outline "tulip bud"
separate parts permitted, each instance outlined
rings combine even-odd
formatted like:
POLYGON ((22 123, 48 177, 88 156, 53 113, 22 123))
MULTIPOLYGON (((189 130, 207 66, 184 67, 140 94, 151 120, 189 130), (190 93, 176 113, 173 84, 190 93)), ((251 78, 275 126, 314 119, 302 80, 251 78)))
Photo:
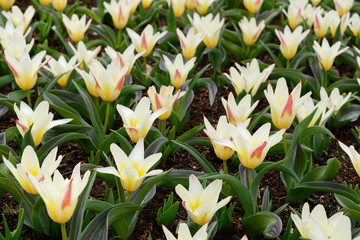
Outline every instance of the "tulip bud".
POLYGON ((92 19, 89 20, 87 24, 86 23, 86 15, 83 15, 81 19, 79 21, 79 17, 75 14, 72 15, 71 20, 64 14, 62 14, 63 18, 63 22, 72 41, 74 41, 76 43, 80 41, 84 38, 85 33, 90 26, 92 21, 92 19))
POLYGON ((323 70, 323 67, 326 71, 330 70, 336 57, 337 56, 343 53, 349 49, 349 47, 346 47, 339 51, 340 45, 341 47, 341 43, 340 41, 336 42, 331 48, 326 38, 324 38, 321 47, 315 40, 313 47, 317 55, 320 65, 323 70))
POLYGON ((196 0, 195 3, 196 10, 200 15, 204 15, 207 11, 209 7, 215 0, 196 0))
POLYGON ((169 73, 171 82, 173 86, 177 89, 181 87, 184 83, 185 82, 190 71, 193 67, 196 60, 196 58, 194 57, 184 64, 181 54, 178 54, 175 59, 173 63, 171 62, 169 58, 164 55, 163 55, 165 66, 169 73))
POLYGON ((251 17, 250 22, 245 16, 238 24, 242 32, 242 34, 243 40, 246 46, 250 46, 254 45, 258 38, 259 38, 260 34, 264 28, 265 26, 265 22, 264 20, 259 23, 259 25, 256 24, 256 19, 251 17))
POLYGON ((336 9, 340 16, 341 18, 345 13, 349 12, 352 7, 354 3, 354 0, 334 0, 334 2, 336 9))
POLYGON ((263 0, 244 0, 244 5, 245 7, 250 13, 255 14, 260 8, 262 4, 263 0))
POLYGON ((115 0, 111 0, 110 4, 106 2, 104 2, 104 6, 110 14, 112 16, 113 22, 116 28, 121 29, 122 29, 127 25, 130 14, 130 13, 132 6, 127 0, 121 0, 118 2, 115 0))
POLYGON ((2 7, 7 10, 11 8, 14 4, 15 0, 0 0, 0 3, 1 7, 2 7))
POLYGON ((185 58, 185 59, 189 60, 195 56, 196 50, 200 43, 204 40, 205 36, 201 32, 195 33, 195 28, 191 27, 188 32, 186 37, 182 31, 181 30, 177 28, 176 32, 178 37, 179 38, 182 50, 182 53, 185 58))
POLYGON ((76 61, 76 56, 73 56, 68 63, 63 55, 61 55, 57 61, 54 59, 52 57, 48 63, 49 67, 45 66, 43 68, 52 73, 54 77, 56 77, 66 72, 69 72, 65 74, 58 80, 58 84, 63 87, 66 87, 69 78, 71 73, 74 68, 76 61))
POLYGON ((56 11, 62 12, 66 7, 67 5, 67 1, 69 0, 52 0, 52 5, 56 11))

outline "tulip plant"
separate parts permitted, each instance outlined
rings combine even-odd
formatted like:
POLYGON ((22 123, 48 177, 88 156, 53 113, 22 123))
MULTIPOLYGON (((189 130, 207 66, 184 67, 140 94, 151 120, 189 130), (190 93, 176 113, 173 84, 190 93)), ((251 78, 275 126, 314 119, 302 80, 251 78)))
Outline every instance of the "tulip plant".
POLYGON ((0 229, 0 239, 23 239, 30 228, 34 238, 59 239, 189 239, 204 240, 222 237, 226 239, 360 239, 360 191, 356 181, 360 175, 359 133, 360 99, 360 3, 352 0, 243 0, 92 0, 69 2, 65 0, 34 0, 28 1, 0 0, 1 11, 0 16, 0 115, 2 122, 0 132, 0 196, 3 201, 16 201, 18 205, 18 225, 13 227, 4 213, 0 229), (314 203, 314 193, 334 197, 335 208, 314 203), (344 172, 342 164, 357 174, 350 182, 339 180, 338 175, 344 172), (267 178, 276 173, 276 188, 267 178), (352 129, 354 137, 349 133, 351 140, 343 136, 352 129), (142 223, 146 225, 146 233, 140 232, 142 223), (286 196, 277 197, 281 189, 286 196))

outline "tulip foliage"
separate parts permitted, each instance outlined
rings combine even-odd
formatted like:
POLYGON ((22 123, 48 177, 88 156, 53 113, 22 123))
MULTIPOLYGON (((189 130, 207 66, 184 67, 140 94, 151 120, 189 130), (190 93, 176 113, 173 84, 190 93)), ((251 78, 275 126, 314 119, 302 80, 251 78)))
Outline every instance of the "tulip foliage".
POLYGON ((4 216, 5 237, 0 234, 0 239, 21 239, 23 225, 33 229, 33 235, 49 239, 134 239, 142 237, 161 239, 214 239, 228 231, 245 239, 251 238, 291 239, 359 239, 360 209, 360 191, 358 186, 333 181, 346 160, 360 177, 359 129, 353 130, 354 144, 338 139, 337 133, 348 130, 350 122, 359 122, 360 110, 360 3, 352 0, 281 0, 277 1, 247 0, 118 0, 96 1, 32 0, 27 7, 22 1, 0 0, 0 43, 3 50, 0 56, 0 117, 5 120, 0 132, 0 196, 4 199, 9 196, 19 204, 19 217, 17 229, 10 229, 4 216), (314 193, 333 193, 341 210, 329 216, 322 205, 310 208, 314 193), (272 173, 278 174, 278 183, 286 194, 275 205, 276 193, 266 179, 272 173), (138 224, 151 209, 153 218, 145 221, 150 227, 143 235, 138 224), (343 151, 340 160, 328 153, 329 148, 343 151))

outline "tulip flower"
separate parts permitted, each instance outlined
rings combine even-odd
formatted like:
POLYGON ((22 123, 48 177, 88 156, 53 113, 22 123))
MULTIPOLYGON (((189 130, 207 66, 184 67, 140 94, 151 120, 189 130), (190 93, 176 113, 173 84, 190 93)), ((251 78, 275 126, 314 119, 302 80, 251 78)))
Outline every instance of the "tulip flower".
POLYGON ((326 34, 329 28, 330 22, 331 22, 332 14, 330 13, 325 14, 325 16, 322 16, 322 12, 319 10, 317 11, 315 11, 314 18, 314 29, 315 35, 319 38, 323 38, 326 34))
POLYGON ((275 64, 273 64, 268 67, 261 72, 259 66, 257 59, 253 59, 250 64, 248 62, 245 68, 236 63, 235 64, 236 68, 231 66, 230 71, 230 75, 223 73, 231 82, 235 89, 237 96, 244 90, 248 93, 251 91, 251 96, 255 96, 256 93, 262 82, 265 82, 271 73, 275 66, 275 64))
POLYGON ((52 175, 59 165, 61 161, 63 156, 61 155, 56 159, 58 149, 57 147, 51 150, 51 151, 47 156, 42 163, 41 167, 40 167, 38 158, 35 151, 32 147, 28 145, 24 150, 23 155, 22 153, 21 163, 17 164, 15 169, 12 163, 3 156, 3 161, 7 167, 9 169, 25 191, 31 194, 38 194, 38 192, 26 174, 32 175, 36 180, 38 182, 44 181, 44 172, 46 172, 50 175, 52 175))
POLYGON ((55 10, 61 12, 66 8, 68 0, 52 0, 52 5, 55 10))
POLYGON ((14 35, 21 36, 25 38, 27 37, 31 30, 31 28, 29 28, 24 34, 25 30, 25 25, 23 24, 18 25, 20 26, 15 27, 13 23, 11 21, 7 21, 4 28, 0 26, 0 39, 7 42, 9 37, 14 35))
POLYGON ((182 200, 182 204, 187 211, 192 221, 202 226, 210 222, 217 210, 223 207, 230 201, 232 197, 230 196, 224 199, 217 203, 221 190, 222 186, 222 180, 217 179, 211 183, 204 189, 199 181, 195 175, 191 174, 189 178, 189 190, 185 189, 182 185, 178 184, 175 188, 176 192, 182 200))
POLYGON ((150 7, 153 1, 154 0, 142 0, 142 5, 144 9, 146 9, 150 7))
POLYGON ((298 26, 292 33, 288 26, 286 26, 283 33, 276 29, 275 32, 281 43, 280 48, 281 51, 284 57, 289 60, 293 58, 296 54, 299 45, 304 38, 309 34, 310 30, 311 29, 309 29, 304 32, 302 32, 304 27, 300 26, 298 26))
POLYGON ((323 100, 327 102, 327 107, 330 109, 335 108, 334 110, 335 114, 339 111, 342 106, 349 101, 350 98, 352 93, 348 93, 346 97, 340 94, 340 92, 338 88, 334 88, 331 93, 329 97, 328 96, 326 91, 322 86, 320 90, 321 101, 323 101, 323 100))
POLYGON ((314 7, 310 4, 307 4, 302 11, 301 15, 304 20, 305 20, 307 25, 311 28, 313 24, 314 20, 314 17, 315 11, 321 11, 321 8, 318 9, 314 7))
POLYGON ((143 57, 147 57, 151 52, 157 41, 159 40, 166 35, 167 31, 163 32, 164 33, 156 32, 154 35, 154 30, 152 26, 153 25, 148 24, 145 28, 141 34, 142 35, 139 35, 135 32, 132 29, 128 28, 127 29, 128 34, 131 39, 132 42, 135 46, 137 52, 140 53, 146 50, 146 51, 143 55, 143 57))
POLYGON ((51 0, 40 0, 40 4, 46 7, 50 5, 49 4, 53 1, 51 0))
POLYGON ((89 20, 87 24, 86 21, 86 15, 83 15, 81 19, 75 14, 72 15, 71 20, 64 14, 62 14, 64 26, 65 26, 70 37, 72 41, 74 41, 76 43, 80 41, 84 38, 85 33, 91 25, 92 19, 89 20))
POLYGON ((2 7, 7 10, 11 8, 14 4, 15 0, 0 0, 0 3, 1 7, 2 7))
POLYGON ((178 18, 182 16, 185 10, 186 4, 186 0, 167 0, 169 8, 171 4, 171 6, 173 10, 175 17, 178 18))
POLYGON ((208 236, 206 231, 208 224, 203 225, 196 233, 192 238, 192 236, 188 226, 186 223, 180 223, 180 226, 178 232, 178 238, 175 238, 173 234, 163 225, 162 226, 166 239, 167 240, 207 240, 207 236, 208 236))
POLYGON ((186 3, 186 7, 190 10, 191 10, 195 9, 196 5, 196 0, 187 0, 186 3))
POLYGON ((130 44, 127 48, 122 54, 116 51, 108 45, 105 49, 105 51, 107 54, 112 60, 113 62, 119 55, 120 59, 120 68, 122 68, 126 66, 124 65, 129 65, 129 69, 127 74, 126 75, 126 76, 130 74, 132 68, 135 63, 135 61, 143 55, 146 51, 145 49, 143 52, 136 54, 134 54, 135 46, 134 44, 130 44))
POLYGON ((291 217, 300 233, 303 238, 312 239, 346 239, 351 240, 351 224, 350 219, 341 212, 337 213, 328 219, 326 215, 326 212, 323 206, 319 204, 310 212, 309 204, 305 203, 302 210, 301 218, 292 212, 291 217))
POLYGON ((321 69, 325 69, 326 71, 330 70, 336 57, 337 56, 343 53, 349 49, 349 47, 346 47, 339 51, 340 45, 341 47, 341 43, 340 41, 336 42, 331 48, 326 38, 324 38, 321 47, 315 40, 313 47, 317 55, 321 68, 321 69))
POLYGON ((21 26, 19 25, 24 24, 25 28, 25 29, 29 26, 32 19, 35 13, 35 10, 33 6, 29 6, 24 13, 22 12, 18 6, 14 5, 13 7, 12 5, 11 11, 7 12, 6 11, 2 11, 2 14, 6 17, 8 21, 11 21, 14 25, 16 27, 21 26))
POLYGON ((226 119, 226 116, 221 116, 219 119, 216 129, 214 128, 205 116, 204 115, 204 119, 205 127, 204 132, 208 137, 211 141, 216 155, 219 158, 223 161, 227 160, 233 155, 234 151, 234 150, 228 147, 223 145, 216 142, 216 140, 221 139, 230 140, 231 138, 231 134, 229 126, 229 124, 226 119))
POLYGON ((125 0, 121 0, 117 2, 116 0, 111 0, 110 4, 106 2, 104 2, 104 6, 110 14, 112 17, 115 27, 119 29, 122 29, 127 25, 130 14, 131 8, 132 10, 132 5, 127 2, 129 1, 125 0))
POLYGON ((306 7, 307 1, 303 1, 299 0, 301 1, 290 1, 290 3, 288 7, 288 11, 282 10, 282 12, 286 15, 288 19, 288 23, 291 29, 294 30, 303 20, 303 16, 302 16, 304 8, 306 7))
POLYGON ((267 123, 262 126, 252 135, 246 128, 243 124, 238 124, 237 127, 230 125, 231 136, 233 140, 231 141, 218 141, 218 143, 221 143, 236 151, 239 159, 242 165, 251 170, 256 168, 263 162, 266 155, 269 149, 273 146, 280 142, 284 133, 286 129, 282 129, 269 137, 271 125, 270 123, 267 123))
POLYGON ((301 80, 291 93, 290 96, 288 89, 285 78, 280 78, 277 82, 275 94, 272 87, 270 83, 268 85, 267 90, 264 90, 265 96, 270 104, 272 120, 274 125, 279 129, 286 129, 290 128, 295 117, 296 113, 298 109, 306 100, 311 94, 309 91, 307 94, 300 98, 301 90, 301 80))
POLYGON ((349 12, 352 7, 354 3, 354 0, 334 0, 334 2, 336 9, 340 16, 341 18, 345 13, 349 12))
POLYGON ((66 87, 69 78, 71 73, 75 66, 75 64, 77 60, 76 56, 73 56, 67 63, 67 61, 63 55, 61 55, 57 61, 54 59, 52 57, 48 63, 49 67, 45 66, 43 68, 52 73, 54 77, 56 77, 66 72, 69 72, 60 77, 57 83, 62 87, 66 87))
POLYGON ((255 18, 251 18, 250 21, 246 18, 248 17, 244 17, 238 24, 242 32, 242 34, 243 40, 246 46, 250 46, 254 45, 258 38, 259 38, 260 34, 265 27, 265 22, 263 19, 259 24, 259 25, 256 24, 256 20, 255 18))
POLYGON ((309 127, 313 126, 319 121, 318 125, 323 125, 330 116, 331 116, 335 109, 335 107, 333 107, 327 111, 326 111, 328 103, 324 100, 320 101, 315 105, 314 104, 313 99, 309 96, 302 106, 301 105, 297 111, 297 116, 299 123, 303 120, 315 110, 316 110, 314 115, 311 121, 308 126, 309 127))
POLYGON ((47 52, 45 50, 35 55, 33 59, 31 59, 28 53, 25 48, 19 58, 15 56, 6 50, 4 57, 14 75, 17 85, 23 90, 29 90, 33 88, 37 80, 38 72, 40 68, 47 64, 47 62, 41 62, 47 52))
POLYGON ((190 71, 193 67, 196 60, 196 56, 184 64, 181 54, 178 54, 175 59, 173 63, 172 63, 170 59, 164 55, 163 55, 165 66, 169 73, 171 82, 173 86, 177 89, 181 87, 184 83, 190 71))
POLYGON ((97 168, 97 171, 101 173, 110 174, 120 178, 122 186, 125 190, 129 192, 133 192, 137 190, 140 186, 143 181, 146 177, 157 175, 163 172, 163 170, 153 170, 148 172, 152 167, 155 164, 161 159, 162 153, 156 153, 144 158, 144 140, 142 137, 137 143, 132 151, 128 157, 123 150, 117 145, 113 143, 110 146, 110 150, 114 159, 116 167, 111 167, 97 168))
POLYGON ((320 4, 321 0, 311 0, 311 2, 315 8, 317 6, 320 4))
POLYGON ((349 28, 355 37, 357 37, 359 35, 360 29, 360 18, 359 14, 355 13, 351 16, 349 23, 348 28, 349 26, 349 28))
POLYGON ((39 193, 44 202, 46 206, 47 212, 50 218, 55 222, 60 224, 64 224, 69 221, 72 216, 77 204, 78 199, 81 193, 86 186, 88 182, 90 175, 90 171, 86 171, 82 179, 80 175, 80 167, 81 163, 78 163, 74 168, 73 172, 70 179, 64 179, 60 172, 56 169, 53 179, 46 171, 44 175, 46 180, 40 182, 36 181, 32 176, 29 176, 31 181, 39 193))
POLYGON ((349 157, 357 174, 360 176, 360 167, 359 169, 360 163, 360 154, 355 150, 354 146, 347 147, 346 145, 339 141, 339 144, 340 146, 343 150, 349 157))
POLYGON ((195 27, 197 31, 202 33, 206 36, 205 37, 203 41, 205 45, 209 48, 214 48, 218 45, 220 34, 221 29, 224 25, 225 19, 220 20, 220 16, 219 12, 213 19, 213 14, 209 14, 204 17, 200 17, 197 13, 194 13, 194 18, 192 19, 188 14, 188 17, 193 26, 195 27))
POLYGON ((45 133, 50 129, 56 126, 68 123, 73 119, 64 119, 52 121, 54 116, 53 113, 49 113, 49 103, 46 101, 41 101, 34 111, 25 103, 23 102, 20 103, 20 110, 14 103, 14 110, 18 118, 16 121, 16 125, 21 135, 24 137, 26 133, 32 125, 31 133, 34 143, 35 147, 39 145, 45 133))
POLYGON ((101 49, 101 46, 99 46, 94 50, 87 50, 87 48, 83 41, 79 41, 81 42, 78 42, 77 50, 69 41, 69 45, 72 50, 77 58, 77 62, 80 64, 80 68, 83 69, 83 61, 88 66, 94 58, 95 60, 97 56, 101 49))
POLYGON ((260 8, 262 4, 263 0, 244 0, 244 5, 245 7, 250 13, 255 14, 260 8))
POLYGON ((161 86, 159 94, 158 92, 157 94, 155 86, 151 86, 148 90, 147 93, 152 105, 153 112, 163 108, 168 108, 168 110, 163 114, 158 117, 159 120, 165 120, 169 118, 172 112, 173 106, 176 101, 185 95, 185 92, 183 91, 178 90, 175 94, 176 95, 172 95, 174 88, 173 86, 161 86))
POLYGON ((130 13, 131 14, 133 14, 136 10, 138 6, 142 0, 126 0, 128 6, 129 4, 131 8, 130 13))
POLYGON ((207 11, 209 7, 215 0, 196 0, 195 3, 196 10, 200 15, 204 15, 207 11))
POLYGON ((153 114, 150 109, 150 101, 148 97, 143 97, 139 102, 136 107, 134 111, 122 105, 118 104, 117 109, 124 123, 124 127, 127 133, 133 142, 138 142, 141 138, 145 138, 152 125, 156 118, 165 113, 169 108, 163 108, 156 111, 153 114))
POLYGON ((196 50, 200 43, 204 40, 205 36, 201 32, 195 33, 195 28, 191 27, 188 32, 186 36, 184 34, 181 30, 177 28, 176 32, 178 37, 179 38, 182 50, 182 53, 185 58, 185 59, 189 60, 195 56, 196 50))
POLYGON ((329 26, 332 36, 335 37, 338 26, 340 25, 340 33, 343 35, 346 29, 350 22, 349 13, 344 14, 341 18, 341 20, 339 14, 335 11, 333 10, 328 13, 330 15, 328 19, 329 21, 329 26))
POLYGON ((251 95, 249 94, 242 98, 238 105, 237 103, 232 92, 230 92, 228 97, 228 101, 227 101, 223 98, 221 98, 222 103, 224 108, 225 108, 227 116, 229 123, 235 126, 236 126, 239 121, 243 123, 248 119, 250 114, 251 114, 258 104, 260 100, 256 101, 251 107, 251 95))
POLYGON ((25 52, 29 53, 31 50, 34 44, 34 43, 35 40, 33 38, 29 44, 26 43, 26 39, 23 35, 23 33, 15 32, 11 35, 7 35, 9 36, 5 39, 7 40, 1 40, 1 44, 4 50, 6 50, 12 54, 18 59, 19 59, 21 55, 25 52))

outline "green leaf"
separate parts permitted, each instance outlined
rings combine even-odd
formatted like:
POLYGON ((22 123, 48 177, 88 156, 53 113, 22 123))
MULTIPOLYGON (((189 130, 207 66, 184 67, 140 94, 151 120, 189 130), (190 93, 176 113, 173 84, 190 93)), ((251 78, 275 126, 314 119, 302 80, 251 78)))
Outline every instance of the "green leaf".
POLYGON ((173 3, 171 3, 171 7, 170 5, 168 9, 167 20, 167 28, 168 32, 175 33, 176 27, 176 19, 175 14, 173 10, 173 3))
POLYGON ((356 203, 350 199, 341 195, 337 194, 335 194, 335 197, 338 203, 344 208, 348 215, 349 215, 352 217, 354 217, 357 222, 360 223, 360 208, 359 203, 356 203))
POLYGON ((263 234, 265 237, 270 238, 274 238, 280 235, 280 234, 282 230, 282 222, 280 218, 280 217, 273 213, 269 212, 259 212, 255 214, 244 218, 241 221, 246 231, 249 235, 254 237, 255 236, 263 234))

